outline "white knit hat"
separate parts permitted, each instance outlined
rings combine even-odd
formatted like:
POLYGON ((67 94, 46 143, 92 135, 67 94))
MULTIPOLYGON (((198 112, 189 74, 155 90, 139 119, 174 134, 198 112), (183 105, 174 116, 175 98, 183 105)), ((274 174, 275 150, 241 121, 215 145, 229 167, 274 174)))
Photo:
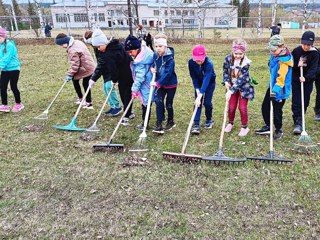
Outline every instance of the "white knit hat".
POLYGON ((100 29, 96 29, 96 31, 95 29, 92 35, 92 46, 99 46, 106 45, 110 42, 109 41, 106 36, 100 29))

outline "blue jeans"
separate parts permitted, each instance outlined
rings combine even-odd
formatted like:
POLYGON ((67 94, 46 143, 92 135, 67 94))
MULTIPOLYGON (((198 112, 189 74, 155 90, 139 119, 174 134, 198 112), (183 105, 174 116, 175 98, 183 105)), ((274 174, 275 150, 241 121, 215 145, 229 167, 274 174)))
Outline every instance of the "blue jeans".
MULTIPOLYGON (((108 101, 108 105, 109 104, 111 108, 120 108, 120 105, 116 89, 114 87, 111 93, 110 97, 108 101)), ((103 84, 103 90, 106 96, 108 96, 108 94, 111 89, 112 85, 112 81, 108 81, 104 83, 103 84)))
POLYGON ((157 118, 157 122, 162 122, 163 120, 164 112, 165 108, 164 103, 164 99, 166 96, 166 109, 168 113, 168 122, 173 120, 174 119, 173 100, 176 92, 176 88, 172 88, 166 89, 162 87, 157 89, 156 90, 155 94, 156 112, 157 118))
MULTIPOLYGON (((210 82, 201 100, 201 103, 197 111, 196 115, 194 119, 194 124, 199 126, 202 109, 202 105, 204 105, 205 109, 206 121, 211 121, 212 119, 212 111, 213 107, 212 102, 213 95, 215 88, 215 82, 211 83, 210 82)), ((197 96, 197 94, 195 90, 195 99, 197 96)))

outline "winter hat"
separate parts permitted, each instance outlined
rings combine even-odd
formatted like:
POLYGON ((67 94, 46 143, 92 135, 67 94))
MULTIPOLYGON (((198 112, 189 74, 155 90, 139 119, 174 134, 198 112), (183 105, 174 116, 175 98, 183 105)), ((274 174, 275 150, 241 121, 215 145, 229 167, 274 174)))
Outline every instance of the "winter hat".
POLYGON ((203 61, 205 59, 206 55, 206 50, 204 46, 202 45, 197 45, 193 48, 192 53, 193 61, 203 61))
POLYGON ((234 52, 238 50, 242 51, 240 52, 245 52, 247 48, 247 44, 244 40, 240 39, 237 39, 233 41, 232 47, 232 51, 234 52))
POLYGON ((284 45, 284 38, 282 36, 278 35, 273 35, 270 39, 267 49, 274 51, 278 49, 280 46, 284 45))
POLYGON ((92 44, 92 37, 93 31, 91 31, 89 30, 85 32, 84 37, 84 42, 90 44, 92 44))
POLYGON ((92 35, 92 44, 93 46, 97 46, 108 45, 109 41, 106 36, 100 29, 96 29, 96 31, 95 29, 92 35))
POLYGON ((70 37, 63 33, 59 33, 56 37, 55 43, 58 45, 62 45, 66 43, 69 44, 70 38, 70 37))
POLYGON ((301 44, 313 45, 315 39, 315 35, 314 32, 310 31, 305 31, 307 32, 304 32, 301 38, 301 44))
POLYGON ((7 34, 6 30, 4 28, 0 27, 0 37, 6 38, 7 34))
POLYGON ((129 35, 126 39, 124 45, 125 45, 125 49, 126 51, 131 50, 140 49, 141 47, 141 43, 135 36, 129 35))

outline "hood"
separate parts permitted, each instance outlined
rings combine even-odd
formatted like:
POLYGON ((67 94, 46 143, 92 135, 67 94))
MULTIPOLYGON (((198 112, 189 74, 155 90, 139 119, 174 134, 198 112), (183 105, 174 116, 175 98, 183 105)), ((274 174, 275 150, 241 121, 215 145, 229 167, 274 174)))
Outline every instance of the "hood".
POLYGON ((117 39, 112 39, 114 40, 111 40, 107 46, 107 50, 120 50, 124 47, 119 43, 121 42, 117 39))
POLYGON ((141 50, 140 52, 134 60, 134 64, 135 63, 152 64, 153 62, 153 56, 154 52, 146 46, 146 45, 142 43, 141 50))

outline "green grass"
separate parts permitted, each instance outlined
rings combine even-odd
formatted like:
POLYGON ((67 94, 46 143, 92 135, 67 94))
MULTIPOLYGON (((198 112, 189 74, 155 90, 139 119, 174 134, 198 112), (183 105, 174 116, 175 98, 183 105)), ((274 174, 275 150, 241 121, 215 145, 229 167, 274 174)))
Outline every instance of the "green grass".
MULTIPOLYGON (((224 165, 216 166, 205 162, 195 165, 170 163, 162 159, 162 151, 180 152, 186 129, 192 113, 193 89, 187 68, 187 61, 191 54, 192 44, 176 44, 176 71, 180 82, 174 103, 177 128, 159 137, 147 131, 148 164, 138 167, 122 167, 123 160, 128 157, 129 153, 113 154, 92 151, 92 145, 97 142, 106 142, 119 118, 102 117, 98 124, 101 131, 98 139, 94 141, 82 141, 80 132, 67 132, 56 130, 52 125, 68 125, 76 109, 74 102, 76 96, 71 83, 67 84, 49 113, 49 119, 40 132, 28 132, 24 127, 39 124, 34 118, 46 108, 61 85, 68 66, 65 51, 57 46, 41 45, 27 45, 19 46, 20 57, 23 65, 19 84, 23 101, 26 107, 21 113, 0 114, 1 141, 0 154, 1 167, 0 176, 0 239, 234 239, 317 239, 320 234, 319 152, 313 152, 307 155, 298 154, 292 150, 300 137, 292 136, 291 99, 284 106, 284 138, 275 144, 275 151, 285 157, 296 161, 291 165, 266 164, 250 161, 242 165, 224 165)), ((243 139, 237 135, 240 130, 238 111, 234 132, 225 136, 224 153, 229 156, 243 158, 247 155, 263 155, 269 152, 268 138, 254 135, 254 129, 262 126, 261 105, 268 83, 268 54, 265 48, 266 42, 250 45, 248 56, 253 62, 251 74, 261 82, 256 88, 256 99, 249 103, 250 133, 243 139)), ((220 85, 224 56, 230 52, 230 44, 206 44, 209 56, 213 59, 217 76, 217 87, 213 99, 215 124, 213 129, 207 131, 203 130, 198 137, 191 136, 186 152, 206 156, 217 152, 224 107, 224 88, 220 85)), ((135 146, 140 134, 133 126, 140 124, 141 106, 135 101, 134 108, 136 116, 129 127, 121 127, 114 139, 114 143, 123 143, 127 149, 135 146)), ((93 92, 95 110, 81 110, 77 120, 77 127, 89 127, 93 122, 104 99, 101 82, 97 82, 93 92)), ((319 124, 313 121, 314 92, 307 115, 307 130, 315 142, 319 142, 319 124)), ((155 109, 153 105, 151 121, 151 126, 155 125, 155 109)), ((13 105, 13 95, 9 90, 9 103, 13 105)), ((292 50, 296 43, 289 43, 292 50)))

